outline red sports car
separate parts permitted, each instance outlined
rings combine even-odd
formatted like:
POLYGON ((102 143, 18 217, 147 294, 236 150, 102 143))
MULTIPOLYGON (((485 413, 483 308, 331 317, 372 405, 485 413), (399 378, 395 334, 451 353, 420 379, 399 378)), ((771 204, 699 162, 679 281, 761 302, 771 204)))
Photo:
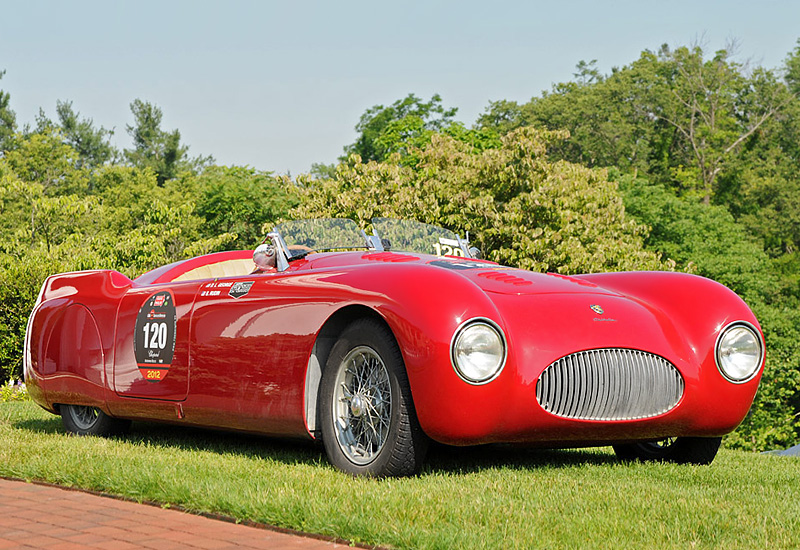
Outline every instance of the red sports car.
POLYGON ((112 269, 51 275, 43 285, 26 332, 24 371, 31 397, 42 407, 62 416, 66 430, 80 434, 103 434, 122 430, 135 418, 323 441, 329 458, 336 467, 356 475, 407 475, 419 471, 429 440, 455 446, 513 441, 554 447, 612 445, 620 457, 710 464, 724 435, 736 428, 750 409, 764 365, 764 339, 756 319, 745 303, 726 287, 702 277, 671 272, 630 272, 572 276, 528 272, 477 259, 463 240, 447 230, 416 222, 376 219, 370 236, 349 219, 292 221, 278 226, 256 250, 215 253, 168 265, 131 280, 112 269))

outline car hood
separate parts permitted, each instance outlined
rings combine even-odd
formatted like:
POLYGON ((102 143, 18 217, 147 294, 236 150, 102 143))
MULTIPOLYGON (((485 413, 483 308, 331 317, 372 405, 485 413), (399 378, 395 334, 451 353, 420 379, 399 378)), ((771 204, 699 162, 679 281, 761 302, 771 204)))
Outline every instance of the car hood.
POLYGON ((500 265, 494 262, 450 257, 440 257, 386 251, 363 253, 322 253, 311 256, 308 261, 292 263, 293 270, 300 272, 311 269, 331 269, 382 264, 424 266, 428 268, 447 270, 469 280, 485 292, 506 295, 577 294, 596 294, 620 296, 618 292, 604 288, 579 276, 567 276, 555 273, 538 273, 500 265))

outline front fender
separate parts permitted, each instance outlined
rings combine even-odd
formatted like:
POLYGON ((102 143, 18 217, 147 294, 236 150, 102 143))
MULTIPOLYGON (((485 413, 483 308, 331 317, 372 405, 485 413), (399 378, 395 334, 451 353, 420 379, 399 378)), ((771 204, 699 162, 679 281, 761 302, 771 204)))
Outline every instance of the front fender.
POLYGON ((464 322, 474 318, 488 318, 506 332, 505 322, 496 305, 486 293, 474 283, 452 270, 419 264, 393 265, 377 264, 360 270, 325 277, 326 283, 339 283, 353 290, 353 295, 345 302, 367 306, 379 314, 390 327, 399 345, 406 367, 415 407, 422 429, 433 439, 444 442, 461 441, 464 429, 475 434, 484 433, 503 422, 503 410, 490 406, 510 390, 507 380, 495 380, 490 385, 478 386, 467 384, 456 373, 450 361, 450 347, 454 334, 464 322), (471 411, 473 407, 485 408, 479 419, 471 411), (456 433, 452 430, 454 426, 460 426, 456 433))

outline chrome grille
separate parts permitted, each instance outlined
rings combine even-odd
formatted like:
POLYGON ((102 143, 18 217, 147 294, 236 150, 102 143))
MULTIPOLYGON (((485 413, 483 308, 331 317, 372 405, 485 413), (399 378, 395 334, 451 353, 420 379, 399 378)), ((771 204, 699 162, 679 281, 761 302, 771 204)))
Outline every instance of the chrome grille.
POLYGON ((611 348, 584 351, 572 354, 555 361, 543 371, 537 383, 536 392, 537 401, 547 411, 558 416, 576 419, 611 421, 650 418, 664 413, 675 407, 683 395, 684 382, 679 372, 669 361, 657 355, 635 350, 611 348))

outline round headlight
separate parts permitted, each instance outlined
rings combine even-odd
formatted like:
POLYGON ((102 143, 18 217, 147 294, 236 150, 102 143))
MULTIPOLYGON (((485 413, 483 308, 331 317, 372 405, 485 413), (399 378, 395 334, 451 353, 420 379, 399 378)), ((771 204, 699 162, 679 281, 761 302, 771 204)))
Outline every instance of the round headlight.
POLYGON ((455 335, 452 346, 452 360, 456 371, 462 379, 473 384, 482 384, 488 382, 497 376, 504 366, 506 355, 505 340, 499 328, 488 320, 475 320, 464 325, 455 335))
POLYGON ((716 353, 717 364, 720 371, 726 378, 735 383, 741 383, 750 380, 757 372, 761 365, 763 354, 763 347, 761 339, 756 330, 748 324, 737 323, 728 326, 720 335, 717 342, 716 353))

